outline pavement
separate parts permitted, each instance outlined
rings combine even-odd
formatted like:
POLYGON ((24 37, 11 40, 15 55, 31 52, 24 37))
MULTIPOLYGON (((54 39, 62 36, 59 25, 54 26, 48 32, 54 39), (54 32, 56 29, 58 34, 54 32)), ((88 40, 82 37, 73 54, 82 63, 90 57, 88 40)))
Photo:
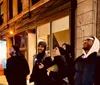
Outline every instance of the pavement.
MULTIPOLYGON (((5 77, 6 76, 0 76, 0 85, 8 85, 7 81, 5 77)), ((27 85, 34 85, 33 81, 32 84, 31 82, 30 84, 28 79, 27 81, 27 85)))

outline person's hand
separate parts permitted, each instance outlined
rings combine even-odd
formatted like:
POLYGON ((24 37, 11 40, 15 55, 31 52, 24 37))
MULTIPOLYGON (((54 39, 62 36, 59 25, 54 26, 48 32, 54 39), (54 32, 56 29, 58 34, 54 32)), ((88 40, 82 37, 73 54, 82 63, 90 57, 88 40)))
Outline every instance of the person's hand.
POLYGON ((30 75, 27 75, 27 80, 31 79, 30 78, 30 75))
POLYGON ((45 68, 44 67, 44 66, 41 62, 38 67, 39 67, 39 69, 45 68))
POLYGON ((47 70, 47 75, 50 76, 50 70, 47 70))

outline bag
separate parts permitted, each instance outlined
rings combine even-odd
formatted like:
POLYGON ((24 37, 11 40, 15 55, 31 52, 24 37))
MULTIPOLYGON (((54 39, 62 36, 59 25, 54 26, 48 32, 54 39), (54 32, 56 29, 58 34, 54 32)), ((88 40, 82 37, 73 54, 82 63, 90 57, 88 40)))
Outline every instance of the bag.
POLYGON ((58 67, 56 63, 55 65, 53 65, 46 70, 49 70, 54 72, 58 72, 58 67))

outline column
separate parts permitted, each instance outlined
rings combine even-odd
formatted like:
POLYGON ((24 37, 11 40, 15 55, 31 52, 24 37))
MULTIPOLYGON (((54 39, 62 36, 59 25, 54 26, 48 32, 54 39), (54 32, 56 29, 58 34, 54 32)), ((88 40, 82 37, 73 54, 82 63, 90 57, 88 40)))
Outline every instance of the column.
POLYGON ((4 23, 7 22, 8 14, 8 9, 7 0, 3 0, 4 13, 4 23))
POLYGON ((18 2, 17 4, 18 0, 13 0, 13 16, 16 16, 18 13, 18 2))

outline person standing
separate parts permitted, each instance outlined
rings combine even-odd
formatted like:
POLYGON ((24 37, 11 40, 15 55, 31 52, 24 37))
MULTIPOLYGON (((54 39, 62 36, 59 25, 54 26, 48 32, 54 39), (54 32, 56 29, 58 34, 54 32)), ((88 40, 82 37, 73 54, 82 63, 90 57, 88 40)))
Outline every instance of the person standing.
POLYGON ((95 37, 93 36, 92 36, 88 37, 88 38, 84 40, 83 47, 83 54, 76 59, 75 62, 76 73, 75 74, 75 85, 100 85, 100 55, 98 53, 100 46, 99 40, 95 37))
POLYGON ((68 76, 68 71, 67 73, 68 69, 68 63, 66 61, 65 56, 64 58, 65 53, 64 49, 60 47, 55 47, 53 50, 53 58, 54 58, 52 62, 52 66, 51 67, 55 66, 53 65, 57 65, 57 66, 55 71, 51 70, 49 66, 49 68, 47 74, 51 79, 51 85, 67 85, 67 81, 66 83, 63 79, 68 76))
POLYGON ((33 82, 34 82, 35 85, 49 85, 49 77, 47 75, 47 69, 50 65, 52 61, 51 57, 46 54, 46 43, 43 41, 42 41, 38 43, 38 54, 34 56, 33 63, 34 63, 32 73, 30 79, 30 83, 33 82))
POLYGON ((6 69, 5 69, 4 73, 6 77, 8 84, 9 85, 26 85, 26 78, 30 71, 29 68, 28 64, 24 56, 24 55, 21 54, 19 50, 19 47, 16 45, 14 45, 10 48, 9 53, 11 56, 9 59, 7 59, 6 69))
POLYGON ((73 60, 71 47, 69 44, 64 43, 62 46, 62 47, 65 51, 64 56, 66 60, 66 61, 68 64, 68 70, 67 68, 68 72, 68 81, 69 85, 74 85, 74 81, 75 71, 74 58, 73 60))

